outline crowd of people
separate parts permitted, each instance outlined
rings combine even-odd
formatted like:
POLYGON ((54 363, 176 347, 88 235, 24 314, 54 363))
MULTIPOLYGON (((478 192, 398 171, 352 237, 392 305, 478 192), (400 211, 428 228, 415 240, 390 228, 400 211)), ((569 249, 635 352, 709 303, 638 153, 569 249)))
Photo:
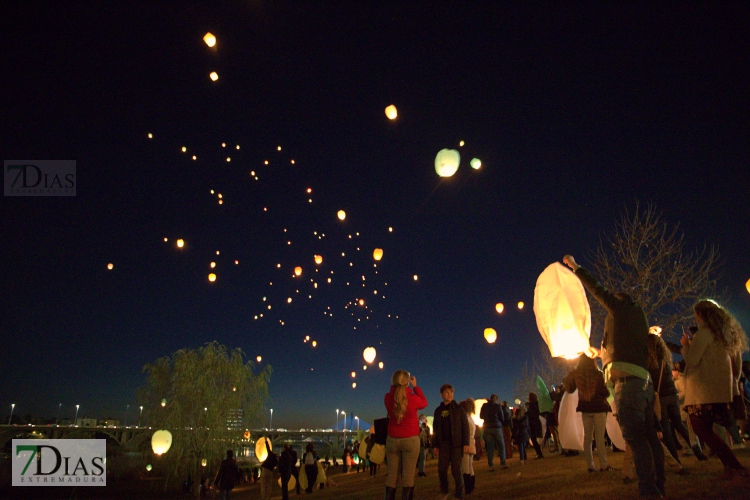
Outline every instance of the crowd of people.
MULTIPOLYGON (((740 358, 748 348, 747 336, 735 318, 722 306, 711 300, 701 300, 694 305, 695 325, 685 330, 678 346, 663 340, 658 329, 650 331, 643 308, 626 293, 609 291, 569 255, 563 259, 590 293, 607 311, 601 348, 591 348, 579 356, 576 367, 550 392, 553 409, 541 413, 537 394, 529 393, 527 402, 511 408, 494 393, 479 409, 472 397, 456 403, 451 384, 440 386, 440 403, 435 410, 431 430, 423 411, 429 404, 415 377, 402 369, 393 373, 389 392, 383 397, 388 418, 375 425, 375 433, 346 446, 342 458, 342 472, 366 470, 374 477, 380 462, 386 464, 385 500, 395 500, 399 484, 403 500, 413 500, 415 477, 425 476, 426 455, 437 456, 439 489, 444 498, 449 496, 451 470, 455 499, 470 497, 477 483, 473 463, 484 445, 490 472, 494 472, 496 454, 502 471, 517 448, 521 464, 525 464, 529 448, 533 448, 537 459, 544 459, 543 444, 554 442, 554 452, 577 456, 578 451, 562 449, 558 426, 568 417, 558 413, 564 393, 576 394, 583 431, 583 454, 589 473, 613 471, 607 459, 607 443, 615 451, 624 451, 622 474, 624 483, 636 481, 640 498, 666 498, 665 462, 678 474, 686 474, 678 452, 685 449, 699 460, 707 460, 703 446, 707 446, 725 467, 720 479, 750 481, 750 471, 738 460, 731 447, 744 447, 740 429, 747 423, 746 403, 750 394, 750 364, 740 358), (626 449, 618 450, 606 434, 608 413, 615 415, 626 449), (478 430, 472 417, 477 411, 484 426, 478 430), (374 457, 376 446, 385 448, 381 459, 374 457), (674 362, 672 353, 680 354, 683 360, 674 362), (541 418, 547 423, 545 434, 541 418), (683 449, 678 436, 686 442, 683 449)), ((308 444, 297 470, 297 454, 287 443, 278 458, 269 446, 267 459, 262 463, 261 490, 263 500, 270 498, 274 468, 280 472, 283 499, 288 500, 288 484, 294 476, 298 495, 301 482, 309 493, 326 485, 325 472, 312 443, 308 444)), ((229 451, 215 481, 225 499, 231 489, 232 467, 237 468, 229 451)))

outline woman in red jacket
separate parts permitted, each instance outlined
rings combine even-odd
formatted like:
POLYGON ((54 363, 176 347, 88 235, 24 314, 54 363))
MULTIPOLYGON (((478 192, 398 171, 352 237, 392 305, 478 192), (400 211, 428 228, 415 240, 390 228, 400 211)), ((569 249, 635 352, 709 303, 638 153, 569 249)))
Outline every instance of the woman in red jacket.
POLYGON ((417 379, 404 370, 397 370, 392 376, 392 384, 389 393, 385 395, 385 406, 389 415, 388 434, 386 444, 387 470, 386 491, 386 499, 395 500, 396 488, 399 475, 402 479, 402 499, 407 500, 413 498, 413 493, 416 469, 420 449, 418 411, 427 407, 428 403, 422 391, 417 385, 417 379))

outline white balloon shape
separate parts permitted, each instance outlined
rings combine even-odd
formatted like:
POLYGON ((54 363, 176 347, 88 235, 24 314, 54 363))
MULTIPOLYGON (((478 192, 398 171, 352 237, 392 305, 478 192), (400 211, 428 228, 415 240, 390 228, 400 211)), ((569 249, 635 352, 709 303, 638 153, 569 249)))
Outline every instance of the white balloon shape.
POLYGON ((363 355, 364 358, 367 363, 371 363, 375 360, 376 356, 376 351, 374 347, 368 347, 364 350, 363 355))
POLYGON ((438 175, 442 177, 450 177, 454 175, 458 169, 460 162, 460 154, 455 150, 444 149, 439 151, 435 159, 435 169, 438 175))
POLYGON ((470 165, 474 170, 478 169, 482 166, 482 162, 478 158, 474 158, 470 161, 470 165))
POLYGON ((151 442, 153 452, 157 455, 161 455, 169 450, 171 446, 172 442, 172 437, 171 433, 167 430, 158 430, 153 434, 151 442))

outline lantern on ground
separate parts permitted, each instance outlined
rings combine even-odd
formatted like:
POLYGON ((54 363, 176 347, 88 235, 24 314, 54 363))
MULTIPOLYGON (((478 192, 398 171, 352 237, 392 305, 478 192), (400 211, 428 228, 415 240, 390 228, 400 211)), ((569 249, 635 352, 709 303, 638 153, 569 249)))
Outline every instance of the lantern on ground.
POLYGON ((368 363, 372 363, 376 357, 376 351, 374 347, 367 347, 363 352, 363 356, 364 360, 368 363))
POLYGON ((216 38, 212 33, 208 32, 204 35, 203 39, 207 46, 210 47, 214 47, 216 43, 216 38))
POLYGON ((502 313, 504 309, 504 304, 502 303, 497 303, 495 307, 495 308, 498 313, 502 313))
POLYGON ((396 119, 398 114, 395 105, 391 104, 385 108, 385 113, 388 118, 388 119, 392 120, 396 119))
POLYGON ((534 311, 539 332, 549 347, 552 357, 564 357, 571 360, 588 350, 591 324, 591 316, 590 307, 581 281, 574 273, 561 264, 556 262, 547 267, 539 276, 534 293, 534 311))
POLYGON ((346 212, 343 210, 339 210, 337 213, 337 215, 338 219, 342 221, 345 220, 346 216, 346 212))
MULTIPOLYGON (((290 475, 290 476, 287 487, 289 492, 296 488, 296 480, 294 475, 290 475)), ((277 482, 280 488, 282 485, 281 478, 280 476, 277 482)))
POLYGON ((440 177, 450 177, 454 175, 458 169, 460 162, 460 154, 455 150, 444 149, 439 151, 435 158, 435 170, 440 177))
POLYGON ((302 267, 300 266, 298 266, 294 268, 294 272, 295 276, 300 276, 302 273, 302 267))
POLYGON ((153 452, 157 455, 161 455, 165 453, 170 449, 172 442, 172 437, 171 433, 167 430, 159 430, 154 433, 152 437, 151 442, 153 452))
POLYGON ((497 333, 495 329, 491 328, 485 328, 484 331, 484 337, 487 342, 491 344, 496 342, 497 338, 497 333))
POLYGON ((380 248, 376 248, 373 252, 373 256, 374 260, 379 261, 382 259, 383 255, 383 250, 380 248))

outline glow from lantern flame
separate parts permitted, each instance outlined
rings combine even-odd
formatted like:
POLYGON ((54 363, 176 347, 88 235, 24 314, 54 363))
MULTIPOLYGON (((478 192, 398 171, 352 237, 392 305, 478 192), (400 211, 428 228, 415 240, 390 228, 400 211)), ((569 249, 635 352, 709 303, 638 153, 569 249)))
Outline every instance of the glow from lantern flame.
POLYGON ((388 119, 393 120, 398 117, 397 109, 395 105, 391 104, 385 108, 385 113, 388 118, 388 119))
POLYGON ((376 248, 373 252, 373 256, 374 260, 379 261, 382 259, 383 255, 383 250, 380 248, 376 248))
POLYGON ((651 326, 649 329, 649 333, 655 335, 661 336, 662 330, 663 329, 659 326, 651 326))
POLYGON ((497 338, 497 333, 495 329, 491 328, 485 328, 484 333, 484 337, 487 342, 491 344, 496 342, 497 338))
POLYGON ((346 212, 343 210, 339 210, 337 213, 337 215, 338 219, 342 221, 345 220, 346 216, 346 212))
POLYGON ((381 360, 378 365, 380 369, 383 369, 384 368, 384 364, 381 360))
POLYGON ((110 263, 107 265, 107 269, 109 270, 112 270, 114 266, 112 263, 110 263))
POLYGON ((178 239, 176 242, 177 247, 179 248, 183 248, 184 246, 184 240, 182 239, 178 239))
POLYGON ((294 272, 295 276, 300 276, 302 273, 302 267, 298 266, 296 268, 295 266, 294 272))
POLYGON ((497 303, 495 307, 495 308, 498 313, 502 313, 504 310, 504 304, 502 303, 497 303))
POLYGON ((315 263, 318 265, 322 264, 323 260, 322 256, 320 255, 315 255, 314 258, 315 263))
POLYGON ((215 72, 211 72, 209 76, 212 81, 217 81, 219 78, 218 74, 215 72))
POLYGON ((525 302, 519 301, 517 305, 518 309, 521 310, 523 309, 525 304, 523 303, 525 302))
POLYGON ((256 360, 259 364, 262 360, 262 357, 261 356, 257 356, 256 359, 256 360))
POLYGON ((364 359, 368 364, 373 362, 375 360, 376 356, 376 351, 374 347, 367 347, 363 352, 363 357, 364 359))
POLYGON ((215 282, 216 280, 216 274, 212 273, 211 272, 208 276, 208 280, 211 282, 215 282))
POLYGON ((204 35, 203 39, 207 46, 210 47, 214 47, 216 43, 216 38, 212 33, 208 32, 204 35))

